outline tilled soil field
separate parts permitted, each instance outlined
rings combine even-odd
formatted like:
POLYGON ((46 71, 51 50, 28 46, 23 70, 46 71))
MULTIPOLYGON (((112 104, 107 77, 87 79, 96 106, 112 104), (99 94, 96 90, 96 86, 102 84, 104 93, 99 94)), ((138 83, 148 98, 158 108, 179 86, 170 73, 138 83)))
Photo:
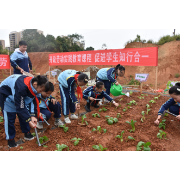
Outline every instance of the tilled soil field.
MULTIPOLYGON (((153 98, 158 96, 148 94, 148 96, 142 95, 138 92, 134 92, 130 97, 122 96, 114 100, 122 106, 116 109, 114 105, 107 104, 98 108, 91 107, 91 112, 86 114, 85 120, 89 124, 85 126, 78 125, 78 120, 72 120, 70 124, 65 125, 69 128, 67 132, 64 132, 62 127, 54 128, 54 121, 53 114, 49 122, 51 125, 51 127, 47 129, 47 124, 44 125, 45 131, 39 134, 39 137, 45 136, 50 140, 46 144, 46 146, 40 146, 36 143, 37 139, 30 141, 24 141, 24 143, 19 145, 18 147, 9 149, 7 145, 7 141, 5 139, 4 124, 2 121, 0 124, 0 151, 53 151, 57 150, 56 144, 64 144, 68 146, 70 151, 98 151, 91 146, 101 144, 104 148, 108 149, 105 151, 136 151, 136 147, 139 141, 147 142, 151 142, 150 149, 151 147, 151 151, 176 151, 180 150, 180 145, 179 141, 180 133, 180 122, 176 120, 173 116, 169 115, 165 117, 166 121, 166 125, 165 130, 161 128, 154 124, 155 119, 156 120, 158 111, 162 104, 167 101, 170 97, 160 96, 157 101, 153 98), (118 118, 118 122, 108 126, 105 115, 116 118, 118 112, 122 116, 118 118), (146 113, 144 122, 140 122, 142 117, 141 112, 147 110, 146 104, 149 104, 151 109, 148 115, 146 113), (161 139, 157 138, 157 134, 159 130, 163 130, 167 134, 166 139, 161 139), (135 123, 135 132, 130 132, 131 128, 130 124, 125 122, 133 120, 138 122, 135 123), (75 137, 82 139, 76 147, 71 139, 75 137), (124 131, 123 138, 123 142, 118 138, 114 138, 118 135, 121 135, 121 131, 124 131), (133 100, 136 100, 137 105, 128 105, 126 104, 133 100), (101 127, 101 132, 97 131, 92 131, 93 127, 97 129, 97 125, 101 127), (107 109, 107 112, 98 112, 103 107, 107 109), (100 118, 91 116, 95 113, 100 114, 100 118), (133 137, 135 140, 126 139, 129 136, 133 137), (154 100, 156 103, 149 103, 150 100, 154 100), (124 113, 123 109, 126 107, 127 110, 124 113), (105 134, 103 130, 104 129, 108 130, 105 134), (143 99, 139 99, 140 96, 145 98, 143 99), (127 106, 131 107, 128 110, 127 106)), ((23 139, 24 135, 21 131, 19 122, 17 117, 15 124, 16 130, 16 136, 15 140, 23 139)), ((53 94, 57 99, 60 103, 60 96, 59 92, 58 85, 55 85, 55 91, 53 94)), ((82 99, 80 113, 85 112, 84 106, 86 103, 86 101, 82 99)), ((63 151, 67 151, 66 147, 63 151)), ((62 115, 62 121, 64 118, 62 115)), ((32 128, 31 132, 34 132, 32 128)), ((1 112, 0 116, 2 116, 1 112)))

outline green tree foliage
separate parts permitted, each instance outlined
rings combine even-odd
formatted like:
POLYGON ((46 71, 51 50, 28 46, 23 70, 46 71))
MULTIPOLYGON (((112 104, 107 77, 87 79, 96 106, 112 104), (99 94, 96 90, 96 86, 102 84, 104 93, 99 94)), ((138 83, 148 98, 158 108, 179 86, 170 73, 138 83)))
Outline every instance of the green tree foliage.
POLYGON ((94 48, 90 46, 91 47, 87 47, 86 50, 86 51, 93 50, 94 50, 94 48))
POLYGON ((30 52, 65 52, 80 51, 84 51, 84 47, 81 45, 84 43, 83 39, 84 37, 78 34, 74 34, 66 36, 58 36, 56 39, 53 35, 49 35, 45 36, 43 34, 39 34, 37 31, 37 29, 25 29, 27 30, 23 31, 23 38, 22 40, 26 41, 28 45, 27 47, 27 51, 30 52))
POLYGON ((2 45, 0 45, 0 54, 4 54, 8 55, 8 50, 7 49, 3 49, 2 45))

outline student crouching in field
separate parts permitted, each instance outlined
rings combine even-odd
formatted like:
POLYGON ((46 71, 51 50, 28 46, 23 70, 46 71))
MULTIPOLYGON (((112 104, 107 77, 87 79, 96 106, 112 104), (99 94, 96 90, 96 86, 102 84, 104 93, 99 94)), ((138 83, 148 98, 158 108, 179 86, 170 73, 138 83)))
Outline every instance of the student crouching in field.
MULTIPOLYGON (((54 86, 51 82, 47 82, 45 87, 45 91, 41 93, 40 97, 38 97, 39 101, 39 103, 40 111, 44 119, 49 120, 51 116, 52 112, 54 112, 54 113, 55 123, 54 121, 55 126, 57 126, 64 125, 65 123, 61 121, 60 116, 61 118, 61 106, 59 102, 53 97, 51 95, 54 90, 54 86)), ((43 123, 40 119, 38 123, 37 121, 37 128, 39 129, 43 129, 43 123)))
POLYGON ((103 91, 104 87, 104 83, 100 81, 98 81, 95 86, 91 86, 84 90, 83 93, 83 97, 86 101, 87 99, 87 103, 85 107, 85 108, 87 112, 91 112, 90 107, 90 105, 96 107, 94 108, 99 108, 98 104, 101 98, 102 99, 104 97, 109 101, 111 102, 117 107, 120 105, 114 101, 107 93, 103 91), (96 100, 97 99, 99 100, 96 100))
MULTIPOLYGON (((125 67, 119 64, 114 68, 103 68, 98 71, 96 76, 96 80, 98 81, 102 81, 104 84, 106 91, 107 94, 110 95, 110 90, 112 83, 115 83, 117 85, 119 84, 116 79, 117 77, 118 76, 123 77, 125 73, 125 67)), ((106 99, 105 101, 107 101, 106 99)))
POLYGON ((6 137, 6 140, 8 140, 8 145, 10 148, 13 147, 17 147, 17 145, 14 139, 15 137, 15 129, 14 122, 15 124, 16 115, 17 113, 19 120, 21 129, 24 134, 24 139, 26 140, 30 140, 34 139, 34 138, 30 132, 30 127, 32 128, 36 127, 37 122, 37 118, 41 117, 40 116, 40 112, 39 103, 37 96, 37 95, 45 90, 45 85, 48 81, 46 77, 44 76, 38 76, 33 78, 22 75, 11 75, 3 81, 0 85, 0 105, 3 113, 4 119, 4 125, 6 137))
POLYGON ((176 83, 175 86, 174 86, 169 89, 169 93, 171 97, 169 100, 162 105, 158 113, 158 117, 157 117, 156 121, 153 122, 158 125, 159 123, 159 121, 162 115, 165 110, 169 109, 170 112, 176 115, 179 115, 175 117, 179 120, 180 120, 180 83, 176 83))
POLYGON ((71 123, 71 122, 70 119, 79 119, 78 118, 78 116, 74 114, 76 109, 80 109, 80 105, 75 95, 75 90, 74 90, 77 86, 77 91, 78 97, 82 97, 83 96, 82 91, 80 87, 86 85, 88 82, 88 77, 86 74, 79 72, 78 72, 75 70, 64 70, 58 77, 59 84, 61 99, 63 115, 65 116, 64 122, 65 120, 65 123, 71 123), (69 120, 69 110, 71 113, 71 115, 69 120))

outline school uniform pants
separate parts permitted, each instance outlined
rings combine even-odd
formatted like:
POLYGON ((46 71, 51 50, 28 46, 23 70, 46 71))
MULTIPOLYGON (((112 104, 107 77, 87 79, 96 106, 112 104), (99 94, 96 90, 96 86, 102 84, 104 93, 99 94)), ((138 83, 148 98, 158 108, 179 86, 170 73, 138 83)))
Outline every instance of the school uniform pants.
POLYGON ((169 107, 169 111, 172 113, 176 115, 179 115, 179 112, 180 106, 177 105, 173 105, 169 107))
POLYGON ((49 120, 51 116, 52 113, 51 112, 54 112, 54 118, 60 118, 61 116, 61 106, 59 102, 56 103, 58 104, 53 105, 52 101, 51 103, 50 101, 48 106, 50 110, 50 111, 46 108, 45 110, 45 108, 41 108, 40 111, 42 114, 44 119, 49 120))
POLYGON ((62 110, 64 116, 70 115, 69 114, 69 110, 71 113, 75 113, 75 105, 72 101, 69 95, 69 93, 68 88, 63 87, 60 83, 59 85, 61 98, 62 110))
POLYGON ((109 96, 110 94, 110 90, 112 82, 108 80, 103 80, 97 77, 96 76, 96 80, 99 81, 103 82, 106 90, 106 92, 109 96))

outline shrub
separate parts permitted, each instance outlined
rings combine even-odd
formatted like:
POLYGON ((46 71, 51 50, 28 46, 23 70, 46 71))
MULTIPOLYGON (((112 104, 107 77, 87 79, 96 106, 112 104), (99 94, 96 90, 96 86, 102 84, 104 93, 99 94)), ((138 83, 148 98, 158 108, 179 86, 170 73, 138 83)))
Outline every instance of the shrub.
POLYGON ((175 78, 179 78, 180 75, 177 73, 176 75, 175 73, 175 78))

